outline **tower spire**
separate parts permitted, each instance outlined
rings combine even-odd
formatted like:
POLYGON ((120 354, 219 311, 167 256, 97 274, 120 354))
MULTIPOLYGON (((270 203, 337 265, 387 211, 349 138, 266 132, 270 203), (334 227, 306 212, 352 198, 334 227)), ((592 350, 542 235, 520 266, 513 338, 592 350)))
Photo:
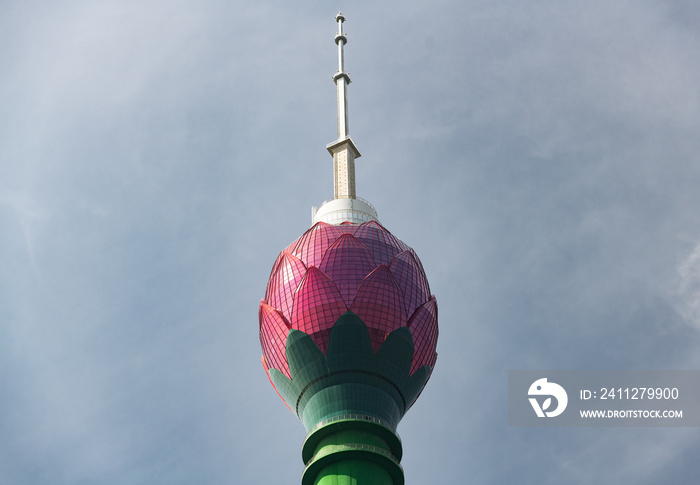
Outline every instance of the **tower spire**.
POLYGON ((334 40, 338 47, 338 70, 333 77, 337 90, 337 113, 338 139, 326 147, 334 158, 334 199, 356 199, 354 159, 361 156, 349 135, 347 96, 347 86, 351 81, 349 76, 344 69, 344 46, 347 42, 347 38, 343 30, 344 16, 340 12, 335 16, 338 24, 338 30, 334 40))
POLYGON ((323 222, 330 224, 340 224, 344 222, 359 224, 373 220, 378 221, 376 209, 368 202, 356 196, 355 175, 355 159, 360 157, 360 153, 349 135, 348 120, 347 86, 351 83, 349 74, 345 72, 344 59, 344 47, 347 42, 347 37, 343 30, 344 16, 339 12, 335 18, 339 27, 334 39, 338 47, 338 70, 333 77, 337 92, 337 114, 338 136, 337 140, 327 145, 327 149, 333 158, 334 182, 334 198, 326 201, 318 208, 312 207, 312 224, 323 222))
POLYGON ((344 46, 347 42, 347 38, 343 31, 343 24, 345 18, 340 11, 336 17, 338 25, 338 31, 334 40, 338 47, 338 53, 339 67, 337 73, 332 77, 337 86, 338 130, 338 140, 343 140, 349 136, 347 106, 347 85, 351 83, 350 77, 344 70, 344 46))

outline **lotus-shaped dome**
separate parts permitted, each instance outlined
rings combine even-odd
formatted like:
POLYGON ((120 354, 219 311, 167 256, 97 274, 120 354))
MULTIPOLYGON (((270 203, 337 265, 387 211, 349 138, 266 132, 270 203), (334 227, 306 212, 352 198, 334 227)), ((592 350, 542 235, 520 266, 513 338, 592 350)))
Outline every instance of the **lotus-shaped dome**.
POLYGON ((259 312, 260 336, 263 352, 262 363, 269 377, 271 369, 277 369, 287 377, 292 378, 284 349, 291 329, 299 330, 310 336, 323 354, 327 352, 331 328, 348 310, 358 316, 367 327, 373 351, 377 352, 392 331, 408 326, 412 337, 414 350, 409 375, 426 365, 431 373, 437 357, 436 350, 438 334, 436 299, 432 295, 421 263, 415 252, 374 220, 359 225, 347 223, 332 225, 321 222, 314 225, 298 239, 279 254, 273 266, 264 298, 261 302, 259 312))

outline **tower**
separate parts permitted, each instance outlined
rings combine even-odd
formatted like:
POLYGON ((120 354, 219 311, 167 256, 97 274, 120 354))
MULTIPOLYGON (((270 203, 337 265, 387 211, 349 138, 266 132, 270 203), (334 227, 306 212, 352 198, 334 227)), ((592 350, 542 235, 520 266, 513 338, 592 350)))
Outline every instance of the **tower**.
POLYGON ((361 156, 348 133, 347 88, 351 78, 344 70, 344 47, 348 40, 343 31, 344 15, 335 16, 339 28, 334 40, 338 47, 339 69, 333 77, 337 89, 338 139, 326 146, 333 158, 334 196, 312 212, 312 227, 279 254, 273 266, 264 297, 259 306, 260 338, 263 352, 262 364, 272 384, 289 409, 303 422, 307 432, 302 448, 302 458, 306 466, 301 485, 397 485, 405 483, 401 465, 402 445, 396 430, 399 421, 421 393, 435 366, 438 332, 436 299, 431 293, 423 268, 415 252, 383 227, 373 206, 355 195, 355 160, 361 156))

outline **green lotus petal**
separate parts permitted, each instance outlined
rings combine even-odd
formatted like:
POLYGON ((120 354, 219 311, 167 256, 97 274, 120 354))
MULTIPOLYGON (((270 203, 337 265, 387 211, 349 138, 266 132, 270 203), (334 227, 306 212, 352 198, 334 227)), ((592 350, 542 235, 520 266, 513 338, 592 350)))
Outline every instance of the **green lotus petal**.
POLYGON ((402 327, 390 333, 378 351, 374 353, 367 326, 355 313, 348 311, 339 318, 331 329, 326 355, 321 351, 309 334, 296 330, 291 330, 286 340, 286 353, 292 380, 276 369, 270 369, 270 376, 279 393, 308 429, 331 417, 350 414, 371 416, 385 422, 394 429, 403 415, 420 393, 430 375, 431 368, 425 365, 411 376, 409 374, 414 353, 414 347, 412 335, 408 327, 402 327))
POLYGON ((337 372, 351 369, 377 372, 373 350, 367 326, 355 313, 348 311, 341 316, 332 327, 326 355, 330 372, 337 372))

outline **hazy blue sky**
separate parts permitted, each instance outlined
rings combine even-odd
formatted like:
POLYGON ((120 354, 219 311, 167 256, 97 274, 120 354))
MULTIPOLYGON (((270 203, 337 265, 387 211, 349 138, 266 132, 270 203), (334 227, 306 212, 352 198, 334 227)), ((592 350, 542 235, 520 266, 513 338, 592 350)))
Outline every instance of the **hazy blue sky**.
POLYGON ((0 5, 0 483, 28 485, 300 484, 303 427, 276 395, 260 364, 257 311, 275 256, 310 225, 310 207, 332 196, 332 161, 324 146, 335 139, 335 15, 340 8, 347 17, 350 131, 363 156, 357 161, 358 195, 374 203, 384 226, 418 252, 438 300, 440 329, 437 367, 423 395, 400 425, 407 484, 690 484, 700 475, 700 430, 666 428, 508 428, 506 391, 508 369, 700 369, 700 3, 691 0, 347 2, 243 2, 216 0, 4 1, 0 5))

